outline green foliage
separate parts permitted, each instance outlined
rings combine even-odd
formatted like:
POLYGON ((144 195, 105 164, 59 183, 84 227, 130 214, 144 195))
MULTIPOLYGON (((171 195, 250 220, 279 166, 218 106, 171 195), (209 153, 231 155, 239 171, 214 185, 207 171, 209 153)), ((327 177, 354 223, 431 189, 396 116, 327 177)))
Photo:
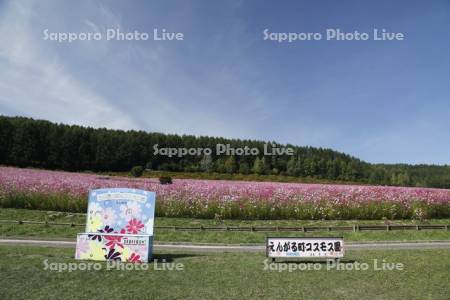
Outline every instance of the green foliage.
POLYGON ((213 162, 211 155, 204 155, 201 161, 200 162, 200 166, 201 170, 205 172, 209 172, 212 171, 214 165, 213 162))
POLYGON ((258 159, 260 158, 258 156, 254 161, 253 167, 252 168, 252 172, 256 174, 260 175, 264 173, 264 166, 262 160, 258 159))
POLYGON ((249 174, 250 172, 250 168, 247 162, 243 161, 245 162, 242 162, 239 166, 239 173, 242 174, 249 174))
MULTIPOLYGON (((318 203, 309 203, 296 201, 279 203, 278 204, 265 201, 255 202, 251 200, 244 200, 223 202, 211 200, 206 203, 200 200, 193 202, 168 198, 159 200, 156 212, 156 216, 173 217, 186 217, 208 219, 215 219, 270 220, 292 219, 303 220, 378 220, 387 219, 391 220, 402 219, 412 219, 421 220, 435 218, 450 218, 450 205, 446 203, 438 203, 428 204, 421 202, 416 202, 411 205, 387 201, 361 203, 357 205, 335 204, 325 201, 318 203)), ((46 194, 36 192, 32 193, 10 192, 0 197, 0 207, 7 208, 21 208, 70 212, 85 212, 87 208, 87 203, 86 199, 77 198, 64 193, 46 194)), ((172 177, 159 177, 160 184, 172 184, 172 177)))
POLYGON ((159 182, 162 184, 172 184, 172 178, 169 176, 162 176, 160 177, 159 178, 159 182))
POLYGON ((287 164, 287 175, 292 176, 297 176, 298 174, 296 167, 297 167, 297 158, 294 156, 292 156, 289 160, 287 164))
POLYGON ((0 197, 0 207, 7 208, 20 208, 44 210, 48 210, 68 212, 86 212, 87 208, 87 195, 86 199, 74 197, 67 194, 51 194, 33 193, 11 192, 0 197))
POLYGON ((150 133, 139 131, 123 131, 57 124, 46 121, 19 117, 8 117, 0 116, 0 164, 72 171, 119 172, 127 172, 134 166, 144 166, 148 169, 175 172, 199 172, 229 174, 280 175, 312 178, 316 180, 324 180, 366 183, 382 185, 418 186, 425 187, 450 188, 450 166, 388 164, 370 164, 348 155, 329 149, 273 144, 278 147, 293 147, 295 155, 253 156, 242 156, 228 157, 223 155, 171 157, 160 155, 153 155, 153 145, 158 144, 160 148, 168 147, 175 148, 214 148, 218 144, 229 144, 233 148, 256 148, 263 154, 264 141, 229 139, 212 137, 150 133))
POLYGON ((270 158, 267 158, 264 156, 261 161, 262 167, 262 174, 270 175, 271 173, 271 163, 270 158))
POLYGON ((133 177, 141 177, 143 174, 144 168, 141 166, 135 166, 131 169, 130 174, 133 177))
POLYGON ((225 171, 230 174, 231 174, 235 173, 236 169, 236 161, 234 157, 235 156, 229 156, 226 160, 224 164, 225 171))

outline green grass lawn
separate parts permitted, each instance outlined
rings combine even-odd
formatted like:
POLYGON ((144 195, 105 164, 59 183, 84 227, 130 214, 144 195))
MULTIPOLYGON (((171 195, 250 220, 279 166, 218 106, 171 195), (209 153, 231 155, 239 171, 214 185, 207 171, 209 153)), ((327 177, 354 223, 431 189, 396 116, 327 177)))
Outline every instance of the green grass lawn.
MULTIPOLYGON (((44 260, 48 263, 73 263, 74 249, 68 249, 14 246, 0 246, 0 299, 75 299, 79 298, 118 299, 196 299, 238 299, 255 298, 280 299, 450 299, 450 250, 348 251, 346 255, 346 262, 368 263, 369 270, 326 270, 326 265, 322 264, 320 270, 299 270, 279 272, 275 270, 264 270, 265 255, 256 253, 195 254, 173 253, 155 253, 158 259, 162 259, 183 265, 184 271, 154 270, 154 263, 150 264, 148 270, 121 271, 117 270, 105 270, 106 263, 100 263, 102 270, 63 272, 44 270, 44 260), (402 263, 404 270, 378 271, 373 269, 373 259, 390 263, 402 263)), ((299 264, 291 263, 285 266, 299 266, 299 264)), ((302 263, 303 266, 312 266, 312 263, 302 263)))
MULTIPOLYGON (((155 229, 155 242, 187 242, 210 243, 226 243, 230 244, 263 243, 266 236, 289 236, 342 235, 348 241, 383 241, 416 240, 450 240, 450 231, 438 230, 428 230, 418 231, 414 230, 367 232, 314 232, 310 233, 294 232, 251 232, 177 231, 169 229, 155 229)), ((155 226, 226 226, 247 226, 251 225, 258 226, 322 226, 368 224, 384 224, 383 221, 310 221, 287 220, 265 221, 261 220, 255 221, 226 220, 219 221, 204 219, 176 218, 155 218, 155 226)), ((18 237, 51 238, 57 239, 62 238, 74 239, 77 233, 84 231, 84 227, 71 227, 67 225, 53 226, 29 224, 0 224, 0 237, 18 237)), ((84 224, 86 215, 60 212, 53 212, 19 209, 0 209, 0 220, 28 220, 84 224)), ((427 223, 438 224, 450 224, 450 220, 446 219, 428 220, 427 223)), ((395 220, 391 224, 418 224, 422 222, 408 220, 402 221, 395 220)))

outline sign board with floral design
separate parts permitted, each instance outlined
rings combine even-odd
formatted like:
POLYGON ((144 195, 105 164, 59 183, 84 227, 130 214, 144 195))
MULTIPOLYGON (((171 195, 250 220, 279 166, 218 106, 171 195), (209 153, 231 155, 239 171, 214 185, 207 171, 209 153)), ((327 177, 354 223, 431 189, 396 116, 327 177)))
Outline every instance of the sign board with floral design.
POLYGON ((148 235, 121 234, 113 233, 79 233, 77 236, 77 243, 75 257, 76 259, 87 260, 94 260, 101 261, 110 260, 135 263, 147 262, 151 259, 153 237, 148 235))
POLYGON ((103 229, 107 226, 117 233, 138 234, 146 234, 153 235, 153 226, 155 207, 155 193, 141 190, 133 189, 114 188, 112 189, 102 189, 92 190, 89 195, 88 211, 87 216, 86 232, 96 232, 103 229))
POLYGON ((108 260, 120 260, 126 262, 146 262, 151 258, 153 239, 153 230, 155 206, 155 193, 136 189, 117 188, 103 189, 92 190, 89 195, 86 230, 86 232, 78 234, 75 259, 108 260))

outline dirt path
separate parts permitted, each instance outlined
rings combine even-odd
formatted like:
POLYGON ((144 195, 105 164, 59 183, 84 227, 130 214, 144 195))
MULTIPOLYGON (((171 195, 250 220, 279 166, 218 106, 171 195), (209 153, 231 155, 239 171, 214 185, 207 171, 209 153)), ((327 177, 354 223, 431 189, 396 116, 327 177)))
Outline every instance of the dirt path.
MULTIPOLYGON (((195 252, 261 252, 265 251, 264 245, 222 245, 202 244, 162 243, 154 243, 154 250, 184 251, 195 252)), ((345 245, 347 250, 390 250, 413 249, 450 249, 450 241, 415 241, 411 242, 379 242, 355 243, 347 242, 345 245)), ((24 245, 50 247, 75 247, 75 241, 24 239, 0 239, 0 245, 24 245)))

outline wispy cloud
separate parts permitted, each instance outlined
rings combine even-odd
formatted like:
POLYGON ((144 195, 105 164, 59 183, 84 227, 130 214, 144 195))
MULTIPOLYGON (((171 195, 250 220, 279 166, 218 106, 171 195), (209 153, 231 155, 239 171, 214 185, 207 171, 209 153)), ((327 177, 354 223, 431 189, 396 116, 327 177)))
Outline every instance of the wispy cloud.
POLYGON ((145 1, 131 4, 121 1, 25 1, 5 1, 0 4, 0 113, 23 115, 60 122, 102 127, 156 131, 170 133, 221 136, 237 138, 274 140, 285 143, 330 147, 371 161, 448 162, 448 154, 444 151, 449 145, 442 133, 448 131, 450 123, 439 114, 449 110, 448 100, 436 107, 438 100, 448 96, 449 60, 450 43, 440 37, 447 33, 449 4, 440 0, 440 6, 405 5, 406 1, 390 5, 400 9, 383 10, 382 6, 370 4, 380 11, 374 15, 366 4, 357 21, 339 14, 353 4, 326 5, 299 1, 287 1, 283 6, 273 3, 263 6, 257 1, 145 1), (376 23, 409 34, 405 43, 345 42, 303 42, 295 44, 268 43, 262 40, 262 29, 298 31, 307 30, 323 30, 328 24, 325 20, 333 20, 333 26, 364 30, 376 23), (156 41, 81 41, 70 43, 44 42, 42 31, 46 28, 53 32, 104 32, 111 27, 125 32, 137 30, 152 33, 154 28, 184 32, 185 40, 180 42, 156 41), (427 126, 419 122, 425 115, 427 126), (421 112, 421 107, 430 107, 429 111, 421 112), (396 11, 408 10, 399 17, 396 11), (425 144, 432 145, 433 151, 427 150, 425 144))
POLYGON ((66 69, 64 62, 52 48, 45 45, 42 40, 42 32, 37 33, 33 26, 37 16, 34 12, 35 1, 23 2, 10 2, 3 4, 0 26, 0 35, 3 41, 0 45, 0 67, 2 71, 0 75, 0 94, 2 106, 5 110, 19 112, 24 115, 40 118, 46 118, 60 122, 89 125, 97 127, 128 128, 138 127, 127 113, 118 109, 98 92, 84 85, 83 81, 74 76, 66 69))

